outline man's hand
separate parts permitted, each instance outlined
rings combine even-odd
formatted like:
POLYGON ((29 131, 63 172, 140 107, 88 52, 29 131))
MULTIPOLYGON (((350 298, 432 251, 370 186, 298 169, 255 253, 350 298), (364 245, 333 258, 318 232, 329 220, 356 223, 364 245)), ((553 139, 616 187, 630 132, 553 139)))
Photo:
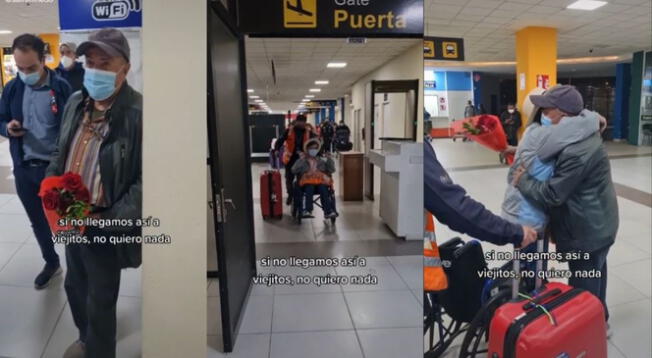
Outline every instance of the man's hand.
POLYGON ((515 146, 508 145, 506 149, 500 153, 503 154, 505 156, 510 154, 513 155, 516 153, 517 147, 515 146))
POLYGON ((526 226, 522 226, 523 234, 523 239, 519 248, 524 248, 528 246, 532 243, 536 241, 538 236, 536 230, 535 231, 532 227, 526 226))
POLYGON ((19 130, 22 128, 22 124, 18 121, 14 119, 12 119, 7 125, 7 131, 10 137, 20 137, 24 136, 25 132, 24 130, 19 130))
POLYGON ((512 184, 513 186, 517 186, 518 183, 523 174, 526 172, 526 168, 521 165, 514 171, 513 176, 512 184))

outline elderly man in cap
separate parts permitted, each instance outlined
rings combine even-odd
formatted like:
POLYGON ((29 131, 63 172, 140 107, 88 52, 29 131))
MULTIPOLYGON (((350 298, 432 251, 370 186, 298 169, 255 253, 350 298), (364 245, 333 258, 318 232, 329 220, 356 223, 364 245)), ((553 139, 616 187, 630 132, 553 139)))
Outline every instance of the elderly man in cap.
POLYGON ((59 50, 61 55, 59 65, 55 70, 57 74, 67 80, 70 85, 73 92, 81 90, 83 81, 84 71, 83 65, 77 61, 76 51, 77 47, 74 42, 66 42, 60 44, 59 50))
MULTIPOLYGON (((608 315, 606 303, 607 268, 607 256, 610 246, 614 243, 619 223, 616 193, 612 181, 609 160, 599 132, 581 141, 567 145, 556 158, 553 177, 546 181, 539 181, 527 173, 523 167, 516 169, 513 181, 523 196, 545 209, 550 214, 550 230, 558 252, 567 253, 581 253, 579 258, 568 262, 572 277, 568 279, 570 285, 588 290, 602 301, 607 319, 608 315), (582 274, 586 272, 592 272, 599 275, 588 278, 582 274)), ((553 87, 542 94, 530 96, 532 103, 540 108, 541 122, 556 125, 565 117, 585 116, 581 94, 572 86, 562 85, 553 87)))
MULTIPOLYGON (((126 77, 130 67, 130 50, 126 37, 117 29, 105 28, 93 33, 77 49, 77 56, 85 55, 86 64, 82 90, 71 96, 64 111, 62 127, 57 149, 47 170, 48 175, 60 175, 66 172, 78 173, 91 195, 92 210, 90 216, 96 220, 130 219, 134 221, 142 216, 141 162, 142 114, 142 96, 127 84, 126 77)), ((116 309, 122 268, 139 266, 141 259, 140 246, 135 244, 113 245, 109 237, 124 235, 133 236, 140 235, 140 230, 137 226, 86 226, 87 244, 66 244, 67 273, 65 280, 65 287, 74 321, 79 331, 79 339, 68 348, 64 357, 114 358, 116 350, 116 309), (95 239, 103 235, 107 240, 105 244, 95 239)))

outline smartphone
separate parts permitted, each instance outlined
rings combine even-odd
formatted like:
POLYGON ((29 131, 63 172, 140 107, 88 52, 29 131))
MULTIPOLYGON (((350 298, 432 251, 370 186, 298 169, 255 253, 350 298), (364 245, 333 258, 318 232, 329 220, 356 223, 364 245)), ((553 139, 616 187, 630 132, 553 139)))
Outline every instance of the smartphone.
POLYGON ((28 130, 22 127, 18 127, 20 128, 9 128, 14 132, 16 132, 23 133, 27 131, 28 130))

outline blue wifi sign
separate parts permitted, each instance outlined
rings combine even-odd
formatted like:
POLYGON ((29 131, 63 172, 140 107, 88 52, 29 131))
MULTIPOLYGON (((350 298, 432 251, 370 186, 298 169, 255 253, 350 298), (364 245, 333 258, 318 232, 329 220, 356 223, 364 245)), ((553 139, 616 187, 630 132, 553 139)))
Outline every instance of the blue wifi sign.
POLYGON ((142 23, 141 13, 142 5, 142 0, 66 0, 59 3, 60 26, 61 30, 92 29, 106 27, 140 27, 142 23))

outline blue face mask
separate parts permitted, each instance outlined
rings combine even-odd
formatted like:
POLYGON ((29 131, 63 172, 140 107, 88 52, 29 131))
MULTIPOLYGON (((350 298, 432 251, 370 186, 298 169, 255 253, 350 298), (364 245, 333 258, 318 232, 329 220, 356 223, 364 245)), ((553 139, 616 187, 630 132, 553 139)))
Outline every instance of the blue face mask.
POLYGON ((34 72, 27 74, 21 71, 18 71, 19 76, 22 81, 26 84, 30 86, 32 86, 36 84, 39 80, 41 76, 39 71, 34 72))
POLYGON ((317 155, 319 151, 318 149, 308 149, 308 154, 313 157, 317 156, 317 155))
POLYGON ((83 83, 85 88, 88 92, 90 97, 98 101, 104 100, 110 97, 115 91, 115 85, 117 73, 108 71, 86 68, 85 70, 83 83))
POLYGON ((541 116, 541 125, 544 126, 551 126, 553 124, 551 119, 543 114, 541 116))

